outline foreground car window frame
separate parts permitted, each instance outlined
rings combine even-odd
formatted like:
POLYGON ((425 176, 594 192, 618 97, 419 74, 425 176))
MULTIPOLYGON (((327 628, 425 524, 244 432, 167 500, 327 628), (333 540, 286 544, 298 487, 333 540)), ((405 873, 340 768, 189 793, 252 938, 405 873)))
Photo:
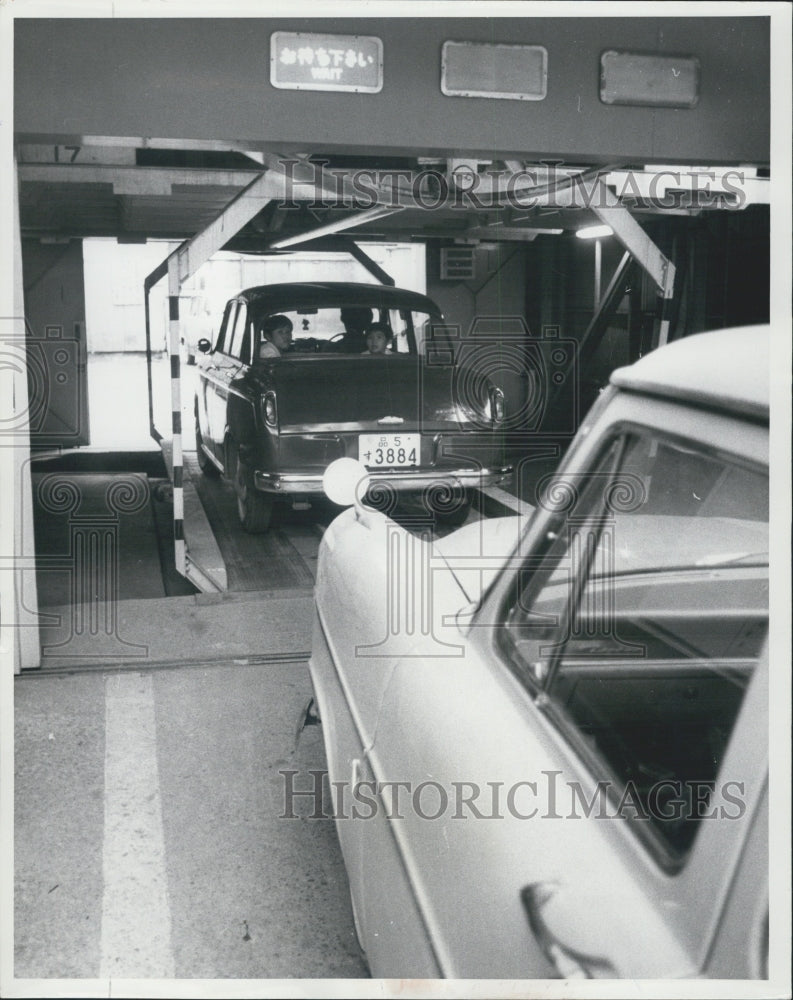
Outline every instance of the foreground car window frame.
MULTIPOLYGON (((554 574, 567 553, 566 514, 551 515, 543 525, 539 536, 515 574, 500 604, 496 642, 507 666, 566 743, 575 753, 596 782, 607 781, 611 801, 617 801, 627 783, 556 699, 554 688, 567 644, 562 640, 581 603, 589 581, 595 551, 590 551, 570 581, 568 593, 547 643, 555 649, 548 661, 539 660, 529 663, 516 647, 513 618, 518 607, 525 614, 535 610, 538 597, 545 593, 554 574)), ((646 439, 695 453, 701 459, 722 463, 729 469, 740 469, 767 477, 767 467, 746 457, 686 435, 629 419, 612 422, 581 470, 558 473, 561 482, 569 474, 585 482, 590 477, 582 492, 581 504, 585 509, 600 488, 591 486, 598 478, 608 474, 618 484, 626 453, 636 439, 646 439)), ((702 821, 697 820, 693 835, 684 850, 676 850, 655 825, 629 816, 627 826, 660 868, 672 876, 685 868, 695 848, 702 821)), ((764 655, 764 644, 767 640, 767 603, 765 612, 765 635, 755 656, 713 780, 722 773, 746 708, 747 694, 753 683, 753 676, 764 655)), ((587 509, 582 520, 588 526, 596 525, 599 537, 603 530, 602 512, 587 509)))

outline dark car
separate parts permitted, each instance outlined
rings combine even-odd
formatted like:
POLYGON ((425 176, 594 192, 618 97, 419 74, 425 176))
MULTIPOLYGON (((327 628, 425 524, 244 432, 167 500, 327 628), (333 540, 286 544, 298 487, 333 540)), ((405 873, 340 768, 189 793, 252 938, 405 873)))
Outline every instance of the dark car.
POLYGON ((465 518, 470 501, 469 488, 495 484, 509 475, 498 430, 504 414, 502 390, 457 363, 453 341, 446 336, 442 314, 434 302, 423 294, 383 285, 344 283, 290 283, 255 287, 241 292, 227 303, 216 342, 200 341, 200 377, 195 406, 197 458, 205 474, 224 473, 235 485, 240 522, 249 533, 267 531, 276 500, 301 501, 321 496, 324 470, 335 458, 350 457, 363 462, 370 471, 370 489, 388 509, 403 490, 421 493, 437 518, 459 523, 465 518), (266 338, 269 330, 282 316, 291 324, 292 343, 276 351, 266 338), (366 333, 374 324, 385 331, 388 348, 383 354, 368 353, 366 333))

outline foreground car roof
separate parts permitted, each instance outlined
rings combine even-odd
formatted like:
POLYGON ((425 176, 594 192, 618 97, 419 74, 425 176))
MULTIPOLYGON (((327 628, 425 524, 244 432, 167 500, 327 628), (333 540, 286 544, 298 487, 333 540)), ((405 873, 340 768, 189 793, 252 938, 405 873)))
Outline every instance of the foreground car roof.
POLYGON ((621 388, 685 401, 713 409, 741 413, 756 419, 767 420, 769 412, 769 344, 770 328, 766 326, 748 326, 699 334, 676 341, 647 355, 632 366, 619 369, 612 373, 610 382, 621 388))
POLYGON ((388 308, 403 308, 440 315, 438 307, 429 297, 413 291, 380 284, 343 282, 294 282, 251 287, 239 294, 252 303, 275 309, 284 308, 298 304, 309 307, 318 306, 330 307, 346 305, 376 306, 388 308))

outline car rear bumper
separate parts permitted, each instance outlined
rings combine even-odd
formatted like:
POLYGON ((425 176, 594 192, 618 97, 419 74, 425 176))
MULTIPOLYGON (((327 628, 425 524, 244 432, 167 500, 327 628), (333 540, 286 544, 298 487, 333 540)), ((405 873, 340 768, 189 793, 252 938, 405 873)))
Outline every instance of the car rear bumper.
MULTIPOLYGON (((449 483, 466 488, 479 488, 503 482, 512 472, 512 466, 491 468, 421 468, 413 470, 369 471, 370 483, 386 482, 396 491, 414 491, 442 483, 449 483)), ((266 493, 287 495, 318 494, 323 492, 323 473, 310 474, 294 473, 270 473, 256 470, 254 480, 257 489, 266 493)))

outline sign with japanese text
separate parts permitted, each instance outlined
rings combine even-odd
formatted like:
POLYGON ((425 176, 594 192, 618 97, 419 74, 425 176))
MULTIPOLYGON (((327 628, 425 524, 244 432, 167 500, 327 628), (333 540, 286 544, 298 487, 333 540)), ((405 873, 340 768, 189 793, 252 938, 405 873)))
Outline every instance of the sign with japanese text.
POLYGON ((283 32, 279 31, 271 35, 271 85, 284 89, 378 93, 382 88, 383 80, 382 40, 374 36, 340 35, 283 32))

